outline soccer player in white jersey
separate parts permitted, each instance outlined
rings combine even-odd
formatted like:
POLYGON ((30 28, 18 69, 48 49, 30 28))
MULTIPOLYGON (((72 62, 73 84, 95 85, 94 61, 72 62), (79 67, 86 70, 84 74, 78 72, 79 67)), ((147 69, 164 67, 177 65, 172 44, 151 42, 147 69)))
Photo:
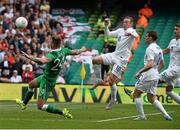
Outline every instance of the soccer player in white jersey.
MULTIPOLYGON (((172 120, 172 118, 171 118, 163 107, 161 103, 156 99, 156 91, 159 78, 159 74, 158 70, 160 70, 163 66, 163 53, 160 47, 156 44, 157 34, 155 31, 148 31, 146 34, 145 41, 149 46, 147 47, 144 58, 144 67, 137 72, 135 76, 138 80, 135 85, 135 89, 132 96, 133 96, 135 102, 136 108, 139 114, 139 116, 133 120, 146 120, 146 117, 144 113, 143 104, 141 100, 141 94, 144 92, 148 93, 147 94, 148 101, 156 107, 163 115, 166 120, 172 120)), ((125 89, 125 91, 128 95, 127 91, 128 92, 131 90, 125 89)))
MULTIPOLYGON (((111 53, 103 54, 92 59, 93 64, 98 64, 113 65, 112 70, 109 76, 109 84, 111 87, 111 98, 109 103, 106 107, 107 110, 111 109, 113 104, 116 103, 117 99, 116 100, 117 92, 117 88, 116 83, 120 81, 122 78, 122 74, 126 67, 128 62, 128 58, 130 54, 132 45, 134 41, 135 38, 139 36, 138 35, 136 31, 132 28, 133 24, 133 18, 129 16, 125 16, 123 20, 123 28, 120 28, 114 31, 109 31, 108 27, 109 21, 109 19, 105 19, 105 23, 104 21, 105 27, 105 35, 109 36, 113 36, 118 38, 115 51, 111 53)), ((98 86, 98 82, 97 84, 93 85, 91 89, 93 89, 97 87, 98 86)))
POLYGON ((166 90, 167 95, 174 99, 179 105, 180 103, 180 96, 173 91, 173 86, 174 88, 176 77, 177 79, 179 74, 180 76, 180 23, 178 24, 176 24, 174 28, 175 38, 171 40, 168 47, 167 48, 163 50, 163 54, 169 54, 170 52, 170 60, 169 67, 164 71, 159 75, 161 75, 160 78, 160 82, 166 81, 165 82, 167 83, 166 90))

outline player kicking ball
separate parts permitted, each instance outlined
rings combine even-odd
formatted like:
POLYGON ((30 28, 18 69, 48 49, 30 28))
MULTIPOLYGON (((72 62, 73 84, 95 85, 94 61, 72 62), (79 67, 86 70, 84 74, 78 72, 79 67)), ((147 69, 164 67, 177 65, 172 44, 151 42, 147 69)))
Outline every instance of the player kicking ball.
POLYGON ((147 94, 148 101, 156 108, 161 112, 166 120, 172 120, 172 119, 166 111, 162 105, 156 98, 156 91, 159 78, 159 74, 158 70, 160 70, 163 66, 163 53, 160 47, 156 44, 157 34, 155 31, 148 31, 146 34, 145 40, 148 45, 149 45, 147 49, 146 50, 144 58, 144 67, 137 72, 135 76, 138 80, 135 85, 135 89, 134 92, 129 90, 126 88, 124 88, 126 94, 127 94, 132 98, 134 99, 137 111, 138 111, 139 115, 138 117, 133 120, 145 120, 147 119, 144 113, 143 104, 141 100, 141 94, 144 92, 148 93, 147 94))
POLYGON ((39 64, 46 64, 44 72, 42 75, 36 78, 29 83, 29 87, 27 92, 26 93, 24 100, 22 102, 20 99, 16 99, 16 103, 19 105, 22 110, 25 110, 27 105, 29 101, 32 97, 34 93, 34 88, 39 88, 39 92, 38 97, 37 106, 39 110, 45 111, 49 113, 58 114, 63 116, 66 118, 73 118, 73 117, 67 109, 65 108, 62 110, 55 107, 49 104, 47 104, 47 100, 49 96, 50 93, 55 86, 56 84, 56 80, 67 55, 76 55, 81 53, 82 52, 86 51, 86 48, 84 47, 80 49, 74 50, 70 50, 66 48, 60 48, 61 46, 62 41, 58 35, 53 35, 52 37, 51 50, 47 55, 46 57, 40 58, 36 58, 27 54, 24 52, 22 52, 23 56, 39 64))
MULTIPOLYGON (((104 31, 106 36, 112 36, 117 38, 118 40, 117 42, 115 51, 111 53, 108 53, 97 56, 92 59, 92 63, 94 64, 98 64, 111 65, 112 67, 112 71, 109 73, 108 78, 109 85, 111 89, 111 98, 109 102, 106 107, 106 110, 108 110, 112 109, 113 105, 117 103, 117 93, 118 89, 116 84, 120 81, 122 80, 122 75, 124 72, 127 66, 128 60, 128 58, 131 52, 131 48, 135 38, 139 36, 138 35, 136 31, 132 28, 133 24, 133 18, 129 16, 125 16, 123 20, 123 27, 113 31, 109 31, 108 24, 109 26, 109 19, 105 19, 104 23, 105 25, 105 29, 104 31)), ((105 81, 101 80, 102 79, 97 79, 97 80, 90 89, 92 90, 96 88, 99 84, 104 84, 105 81)))

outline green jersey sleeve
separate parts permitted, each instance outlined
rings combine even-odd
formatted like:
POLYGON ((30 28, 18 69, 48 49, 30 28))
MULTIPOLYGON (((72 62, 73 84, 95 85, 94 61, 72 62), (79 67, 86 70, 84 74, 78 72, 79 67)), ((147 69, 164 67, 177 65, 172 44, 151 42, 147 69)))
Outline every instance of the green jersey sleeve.
POLYGON ((64 53, 66 54, 64 55, 70 55, 72 53, 71 50, 70 50, 67 48, 62 48, 64 53))
POLYGON ((51 53, 48 53, 46 56, 48 59, 55 60, 56 57, 51 53))

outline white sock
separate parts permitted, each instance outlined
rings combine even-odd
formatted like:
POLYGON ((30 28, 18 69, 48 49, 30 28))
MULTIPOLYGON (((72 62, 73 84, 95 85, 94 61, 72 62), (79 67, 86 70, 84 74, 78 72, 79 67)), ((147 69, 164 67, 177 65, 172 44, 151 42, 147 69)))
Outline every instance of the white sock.
POLYGON ((47 111, 46 110, 48 106, 48 104, 44 104, 42 108, 43 111, 47 111))
POLYGON ((143 106, 143 104, 141 100, 141 98, 136 98, 134 99, 135 101, 136 108, 140 116, 141 117, 145 117, 143 106))
POLYGON ((162 105, 158 100, 155 100, 153 104, 164 116, 170 116, 168 114, 162 105))
POLYGON ((117 84, 115 84, 111 86, 111 101, 117 101, 117 93, 118 89, 116 85, 117 84))
POLYGON ((167 91, 167 95, 174 99, 179 105, 180 103, 180 96, 174 92, 172 91, 168 92, 167 91))

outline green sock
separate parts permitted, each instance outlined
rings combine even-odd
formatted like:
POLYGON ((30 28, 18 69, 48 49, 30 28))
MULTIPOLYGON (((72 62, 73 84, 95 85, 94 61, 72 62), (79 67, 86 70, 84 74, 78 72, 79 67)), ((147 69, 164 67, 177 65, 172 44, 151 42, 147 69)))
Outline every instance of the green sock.
POLYGON ((64 113, 59 109, 58 109, 51 105, 48 105, 46 111, 50 113, 53 113, 62 115, 64 113))
POLYGON ((23 101, 24 104, 26 105, 32 97, 34 93, 34 91, 27 90, 29 91, 26 92, 25 99, 23 101))

